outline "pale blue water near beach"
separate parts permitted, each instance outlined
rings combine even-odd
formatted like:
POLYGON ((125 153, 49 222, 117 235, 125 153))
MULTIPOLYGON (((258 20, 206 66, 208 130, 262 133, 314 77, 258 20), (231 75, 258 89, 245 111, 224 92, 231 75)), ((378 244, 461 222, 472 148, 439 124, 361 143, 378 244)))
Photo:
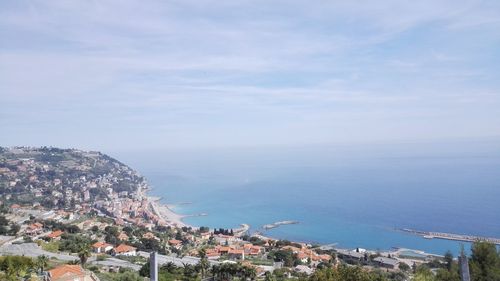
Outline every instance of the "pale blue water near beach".
POLYGON ((164 197, 166 203, 178 204, 174 211, 185 214, 208 213, 208 216, 186 218, 185 222, 198 226, 223 227, 236 227, 241 223, 248 223, 256 231, 264 224, 285 220, 298 220, 299 224, 280 227, 264 233, 273 237, 324 244, 337 243, 339 247, 360 247, 372 249, 388 249, 395 247, 418 249, 441 255, 447 250, 457 253, 461 247, 458 242, 433 239, 429 240, 393 230, 402 228, 500 237, 500 142, 496 140, 429 144, 403 144, 367 146, 327 146, 292 148, 264 148, 162 151, 148 152, 119 152, 111 154, 139 171, 146 176, 153 187, 151 194, 164 197))

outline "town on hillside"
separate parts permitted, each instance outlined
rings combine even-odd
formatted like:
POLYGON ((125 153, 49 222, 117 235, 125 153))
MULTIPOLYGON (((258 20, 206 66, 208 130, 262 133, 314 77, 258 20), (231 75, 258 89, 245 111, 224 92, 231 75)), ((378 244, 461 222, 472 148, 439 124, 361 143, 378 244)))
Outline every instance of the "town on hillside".
MULTIPOLYGON (((191 227, 161 211, 162 207, 156 199, 147 197, 148 186, 145 178, 129 167, 104 154, 73 149, 14 147, 0 149, 0 280, 44 280, 48 281, 83 280, 89 281, 106 280, 146 280, 150 278, 162 280, 389 280, 462 280, 469 271, 468 257, 455 258, 449 253, 443 256, 430 255, 416 250, 396 249, 389 251, 376 251, 359 248, 347 249, 270 238, 257 233, 248 233, 248 224, 236 229, 191 227), (151 277, 150 253, 157 253, 158 275, 151 277), (464 259, 468 271, 463 271, 464 259)), ((494 246, 486 242, 477 242, 473 248, 474 254, 470 260, 472 276, 476 276, 484 261, 478 258, 482 255, 497 256, 494 266, 500 265, 500 258, 494 246)))

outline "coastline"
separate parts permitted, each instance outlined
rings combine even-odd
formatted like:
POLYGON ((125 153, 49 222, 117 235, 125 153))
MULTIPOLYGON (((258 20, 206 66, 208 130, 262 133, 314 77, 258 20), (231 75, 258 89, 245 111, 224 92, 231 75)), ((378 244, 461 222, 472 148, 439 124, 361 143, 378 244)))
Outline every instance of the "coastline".
POLYGON ((163 204, 160 202, 161 198, 160 197, 148 196, 146 195, 147 200, 149 205, 151 206, 151 210, 159 217, 165 221, 167 225, 179 227, 190 227, 195 228, 195 227, 187 224, 181 220, 185 217, 187 217, 190 215, 182 215, 177 213, 171 209, 168 204, 163 204))
MULTIPOLYGON (((146 193, 151 189, 145 188, 142 193, 153 213, 166 222, 166 225, 178 227, 189 227, 194 229, 198 229, 199 227, 188 224, 183 221, 184 218, 190 217, 203 216, 209 215, 205 213, 193 214, 180 214, 174 211, 172 207, 176 205, 173 204, 161 203, 162 198, 157 196, 148 196, 146 193)), ((243 235, 249 231, 250 225, 243 223, 242 222, 238 228, 234 228, 235 236, 239 237, 243 235)), ((189 203, 182 203, 185 204, 191 204, 189 203)))
MULTIPOLYGON (((409 249, 415 249, 412 251, 421 252, 430 255, 438 256, 444 252, 445 250, 437 250, 431 247, 422 247, 422 245, 416 245, 409 243, 395 243, 395 244, 383 247, 373 247, 362 245, 362 243, 355 245, 344 245, 337 242, 333 243, 323 241, 321 242, 315 242, 305 239, 287 238, 279 235, 277 236, 270 233, 264 233, 268 230, 276 228, 275 226, 270 229, 263 228, 264 232, 257 231, 251 235, 264 240, 273 240, 288 239, 297 243, 314 244, 325 246, 330 246, 335 245, 334 248, 340 247, 343 248, 352 248, 361 247, 367 249, 377 249, 378 251, 382 250, 389 253, 394 251, 394 248, 409 249)), ((162 197, 152 195, 148 196, 147 192, 152 190, 146 187, 143 191, 143 197, 147 200, 149 208, 160 218, 165 222, 165 225, 177 227, 190 227, 197 230, 199 227, 184 222, 184 218, 188 217, 205 216, 208 214, 180 214, 174 211, 175 204, 165 203, 161 203, 162 197)), ((240 224, 240 228, 235 227, 234 229, 238 234, 240 236, 246 233, 250 230, 250 226, 246 224, 240 224)), ((278 226, 292 224, 296 224, 296 221, 281 221, 269 225, 278 226)), ((456 252, 452 245, 449 245, 446 250, 452 250, 452 252, 456 252)), ((390 228, 394 232, 402 232, 397 229, 390 228)), ((458 241, 447 240, 449 242, 456 242, 458 241)), ((425 241, 422 236, 419 238, 425 241)))

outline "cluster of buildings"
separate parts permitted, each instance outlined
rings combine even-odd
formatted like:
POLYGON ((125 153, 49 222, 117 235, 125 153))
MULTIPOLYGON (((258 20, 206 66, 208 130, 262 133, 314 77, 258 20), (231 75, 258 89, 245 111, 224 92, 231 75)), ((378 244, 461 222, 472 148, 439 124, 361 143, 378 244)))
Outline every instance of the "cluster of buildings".
POLYGON ((4 149, 0 157, 0 187, 4 189, 2 196, 5 202, 18 200, 31 201, 34 207, 41 205, 48 207, 54 206, 76 210, 91 206, 98 200, 112 201, 117 198, 124 197, 135 199, 140 199, 141 189, 147 186, 145 180, 132 169, 116 161, 97 152, 87 152, 73 149, 65 150, 42 148, 19 147, 4 149))
POLYGON ((302 263, 307 264, 305 263, 310 263, 315 266, 316 265, 322 262, 326 263, 331 261, 332 259, 333 258, 329 255, 323 254, 318 254, 313 250, 307 247, 307 245, 300 243, 301 248, 294 246, 285 246, 281 248, 283 249, 292 251, 302 263))
MULTIPOLYGON (((118 234, 115 245, 102 241, 102 237, 96 237, 88 230, 95 226, 101 230, 110 225, 94 220, 87 220, 79 223, 78 227, 87 232, 90 238, 98 241, 91 246, 94 254, 110 254, 116 256, 137 256, 139 251, 127 241, 146 239, 153 239, 175 251, 185 250, 185 244, 190 243, 189 254, 193 256, 197 255, 199 249, 204 248, 207 258, 214 261, 238 261, 247 263, 251 260, 266 260, 270 250, 278 249, 267 241, 258 245, 243 240, 238 236, 212 232, 182 233, 182 240, 176 239, 162 240, 153 230, 158 226, 178 226, 162 219, 157 205, 142 194, 148 188, 145 180, 130 168, 112 159, 97 152, 87 152, 76 150, 60 150, 24 148, 10 148, 7 152, 3 151, 0 160, 0 188, 5 190, 1 193, 0 202, 14 201, 12 196, 26 196, 31 199, 32 205, 25 208, 15 204, 9 206, 19 214, 19 209, 28 212, 35 209, 46 210, 50 207, 50 211, 40 211, 36 217, 43 220, 50 219, 60 222, 71 222, 83 214, 94 212, 99 216, 114 218, 114 226, 134 225, 150 231, 139 237, 130 237, 123 231, 118 234)), ((301 264, 294 267, 296 271, 309 274, 321 263, 334 262, 331 255, 317 253, 309 245, 295 243, 292 245, 278 247, 279 250, 291 251, 301 264)), ((49 281, 74 280, 72 276, 79 276, 80 280, 96 280, 79 267, 66 265, 50 271, 47 277, 49 281)), ((51 240, 60 240, 64 231, 57 230, 50 232, 39 222, 23 225, 21 231, 26 235, 32 237, 45 237, 51 240)), ((358 262, 366 259, 366 253, 357 251, 338 250, 338 257, 344 260, 358 262)), ((398 268, 399 260, 389 257, 379 256, 373 260, 378 266, 393 269, 398 268)))
MULTIPOLYGON (((132 169, 98 152, 88 152, 77 150, 64 150, 45 148, 16 147, 4 149, 0 155, 0 202, 30 202, 30 206, 22 205, 33 209, 37 208, 55 210, 51 214, 47 213, 43 219, 51 219, 58 220, 63 219, 72 220, 77 213, 84 214, 93 211, 102 216, 114 217, 118 225, 129 223, 151 229, 156 225, 168 225, 142 193, 147 189, 147 182, 132 169), (59 217, 63 212, 67 212, 66 216, 59 217)), ((10 203, 14 206, 21 206, 10 203)))

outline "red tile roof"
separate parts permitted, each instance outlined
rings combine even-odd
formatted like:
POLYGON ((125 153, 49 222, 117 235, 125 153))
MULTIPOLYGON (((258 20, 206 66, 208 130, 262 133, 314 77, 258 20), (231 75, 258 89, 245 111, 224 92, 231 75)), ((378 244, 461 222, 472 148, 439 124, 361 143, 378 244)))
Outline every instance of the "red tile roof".
POLYGON ((174 245, 178 245, 182 244, 182 241, 174 239, 172 239, 168 241, 169 244, 174 245))
POLYGON ((59 279, 63 280, 63 276, 65 280, 69 277, 84 277, 85 273, 83 269, 80 265, 63 265, 48 271, 51 278, 50 280, 55 281, 59 279))
POLYGON ((95 248, 104 248, 109 246, 113 246, 112 245, 105 242, 97 242, 93 244, 92 247, 95 248))
POLYGON ((55 230, 57 231, 54 231, 47 235, 48 238, 56 238, 62 235, 63 233, 63 231, 59 230, 55 230))
POLYGON ((125 244, 121 244, 115 248, 114 251, 117 253, 122 253, 131 252, 136 250, 136 248, 125 244))

